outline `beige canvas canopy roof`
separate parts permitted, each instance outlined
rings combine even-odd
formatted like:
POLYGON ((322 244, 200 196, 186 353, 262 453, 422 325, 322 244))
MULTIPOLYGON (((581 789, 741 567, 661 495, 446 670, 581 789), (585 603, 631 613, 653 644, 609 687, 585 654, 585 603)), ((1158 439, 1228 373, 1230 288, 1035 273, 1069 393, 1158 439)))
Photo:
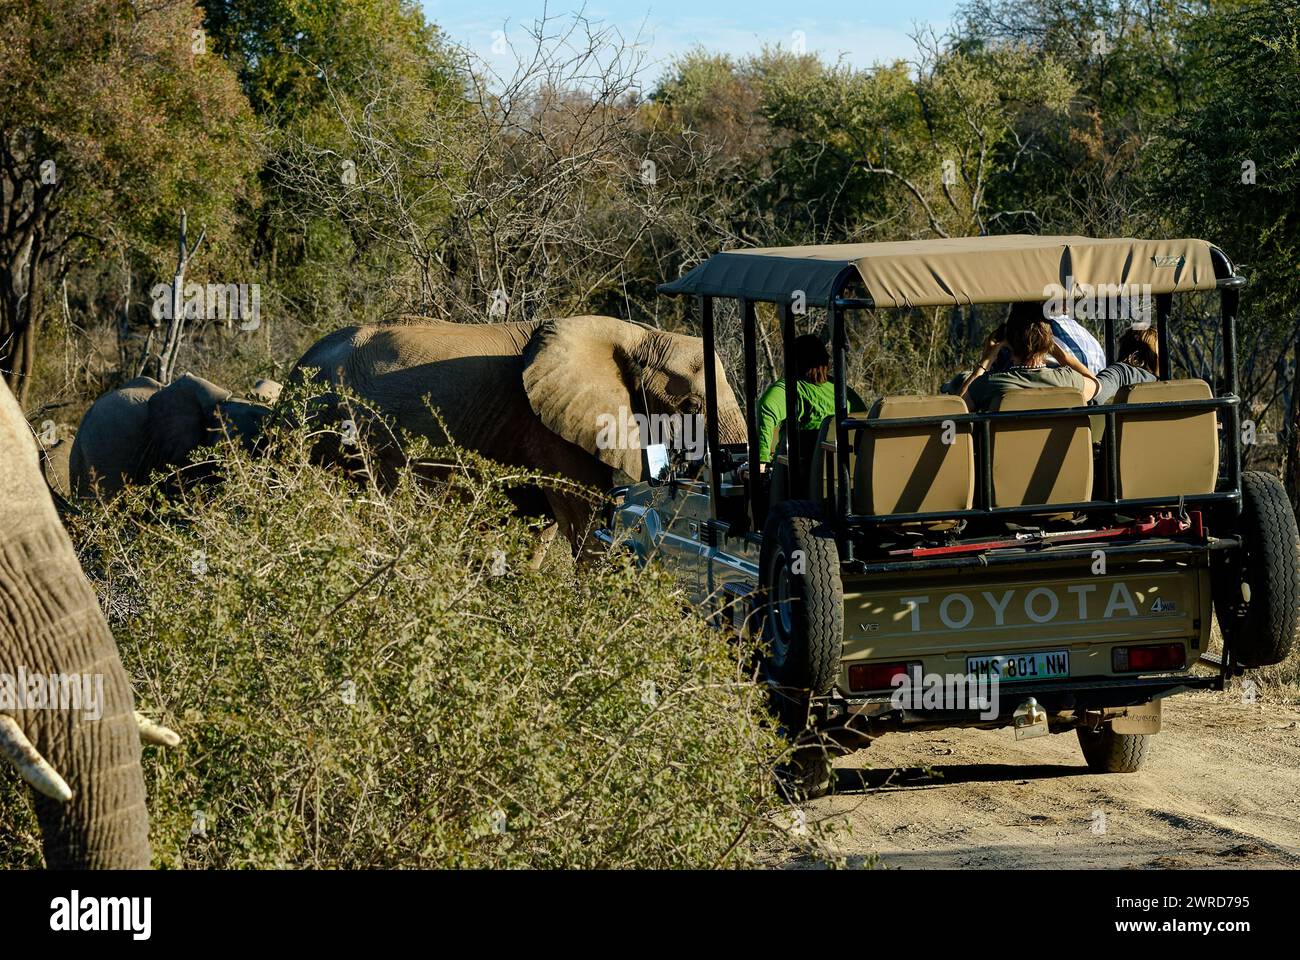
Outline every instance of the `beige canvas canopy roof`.
POLYGON ((1221 250, 1200 239, 1096 239, 1073 236, 1004 235, 877 243, 746 249, 718 253, 683 276, 658 288, 663 293, 737 298, 788 303, 796 291, 803 291, 807 305, 823 306, 846 285, 838 282, 845 269, 853 271, 877 307, 913 307, 1030 301, 1050 298, 1049 286, 1058 285, 1068 297, 1079 293, 1080 285, 1120 284, 1148 286, 1151 294, 1215 289, 1217 277, 1232 276, 1233 268, 1221 250))

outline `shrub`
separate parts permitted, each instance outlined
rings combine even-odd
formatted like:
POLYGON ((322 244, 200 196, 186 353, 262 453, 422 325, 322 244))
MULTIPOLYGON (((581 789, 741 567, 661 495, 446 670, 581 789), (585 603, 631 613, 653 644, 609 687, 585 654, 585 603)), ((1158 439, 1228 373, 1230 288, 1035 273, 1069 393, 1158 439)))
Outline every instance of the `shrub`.
MULTIPOLYGON (((577 573, 529 568, 536 530, 510 511, 503 470, 460 451, 441 452, 453 469, 444 483, 415 482, 405 473, 390 493, 358 485, 308 464, 301 433, 275 440, 270 456, 252 461, 233 449, 213 453, 226 480, 168 504, 146 489, 88 511, 73 528, 134 682, 138 705, 182 733, 181 748, 145 751, 155 863, 166 867, 701 867, 747 864, 779 803, 769 785, 771 764, 781 749, 748 668, 753 651, 681 613, 685 599, 667 576, 615 559, 599 559, 577 573)), ((20 826, 11 861, 30 862, 36 833, 20 826)))

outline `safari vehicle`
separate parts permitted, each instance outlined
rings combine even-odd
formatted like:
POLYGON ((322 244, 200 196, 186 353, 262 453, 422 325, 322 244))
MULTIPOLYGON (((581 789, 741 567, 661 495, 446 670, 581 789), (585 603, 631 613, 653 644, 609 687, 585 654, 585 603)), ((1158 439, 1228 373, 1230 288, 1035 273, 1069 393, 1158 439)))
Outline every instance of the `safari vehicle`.
MULTIPOLYGON (((761 667, 785 727, 796 740, 794 781, 806 795, 828 788, 832 754, 859 748, 884 732, 968 726, 1014 728, 1017 738, 1076 730, 1088 766, 1098 772, 1131 772, 1139 768, 1160 725, 1162 699, 1181 691, 1222 688, 1233 674, 1281 661, 1291 649, 1300 617, 1300 540, 1285 490, 1275 477, 1241 470, 1241 412, 1236 369, 1238 304, 1245 281, 1222 251, 1203 241, 1003 236, 888 243, 738 250, 717 254, 659 291, 697 298, 705 350, 707 455, 693 470, 665 461, 663 448, 649 448, 650 479, 617 490, 600 538, 668 564, 714 621, 740 631, 761 631, 767 656, 761 667), (989 413, 973 413, 953 395, 880 397, 865 414, 849 412, 846 378, 847 322, 854 314, 943 306, 1043 301, 1052 284, 1072 295, 1121 286, 1150 294, 1164 367, 1159 381, 1127 387, 1110 404, 1087 406, 1078 390, 1027 388, 1009 394, 989 413), (779 306, 786 359, 792 357, 799 303, 829 325, 836 412, 815 431, 789 430, 767 477, 735 471, 740 462, 758 463, 755 303, 765 301, 779 306), (1222 322, 1223 367, 1215 388, 1201 380, 1169 377, 1172 295, 1217 290, 1222 322), (737 300, 742 324, 747 444, 723 447, 718 440, 714 308, 717 297, 737 300), (993 697, 961 701, 962 680, 985 683, 993 697), (1223 633, 1222 652, 1210 653, 1212 609, 1223 633)), ((1108 309, 1103 338, 1108 360, 1116 360, 1117 322, 1108 309)), ((796 391, 788 388, 786 425, 798 424, 796 391)))

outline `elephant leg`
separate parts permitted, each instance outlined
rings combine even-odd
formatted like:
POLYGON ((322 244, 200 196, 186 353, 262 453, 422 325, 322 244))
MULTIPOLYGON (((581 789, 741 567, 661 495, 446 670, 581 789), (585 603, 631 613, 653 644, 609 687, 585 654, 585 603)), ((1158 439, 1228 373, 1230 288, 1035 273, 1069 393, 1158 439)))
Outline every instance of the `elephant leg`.
POLYGON ((599 541, 592 535, 596 525, 597 505, 587 498, 558 491, 547 490, 546 495, 559 530, 569 542, 574 558, 582 563, 601 553, 599 541))
POLYGON ((529 568, 534 571, 540 570, 546 553, 559 531, 559 522, 551 522, 540 532, 537 545, 534 550, 529 563, 529 568))
MULTIPOLYGON (((390 425, 365 409, 355 409, 332 395, 318 401, 317 407, 309 413, 314 436, 309 455, 312 462, 325 468, 338 470, 351 481, 363 486, 372 484, 382 491, 392 491, 402 470, 408 465, 407 457, 390 425)), ((433 471, 421 470, 422 475, 435 476, 433 471)))

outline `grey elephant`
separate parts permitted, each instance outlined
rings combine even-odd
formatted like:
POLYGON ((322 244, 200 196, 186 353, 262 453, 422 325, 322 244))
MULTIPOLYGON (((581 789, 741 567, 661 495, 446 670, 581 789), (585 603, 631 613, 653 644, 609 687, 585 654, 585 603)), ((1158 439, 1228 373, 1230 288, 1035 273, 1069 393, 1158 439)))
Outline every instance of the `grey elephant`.
MULTIPOLYGON (((642 473, 640 433, 628 420, 634 416, 692 418, 703 412, 705 383, 702 340, 604 316, 580 316, 561 319, 479 325, 415 318, 401 324, 348 327, 328 335, 311 347, 297 363, 290 380, 303 380, 309 370, 314 381, 346 387, 409 432, 441 443, 448 439, 499 462, 557 475, 603 490, 611 486, 616 473, 639 480, 642 473), (446 425, 446 436, 429 410, 436 409, 446 425)), ((529 512, 552 516, 575 549, 596 509, 588 497, 548 488, 523 505, 529 512)), ((720 443, 744 443, 744 419, 720 363, 716 364, 720 443)), ((702 429, 694 431, 702 445, 702 429)))
MULTIPOLYGON (((231 392, 188 372, 167 386, 149 377, 139 377, 100 397, 83 416, 73 444, 69 465, 69 485, 74 496, 112 495, 128 484, 146 482, 153 471, 169 467, 183 467, 194 450, 226 436, 237 437, 251 448, 256 442, 271 407, 232 396, 231 392)), ((271 400, 278 396, 278 385, 271 381, 259 381, 254 389, 255 396, 271 400)), ((191 480, 205 475, 202 468, 190 468, 184 475, 191 480)))
POLYGON ((151 864, 141 760, 141 741, 175 744, 176 735, 134 713, 132 693, 112 636, 60 521, 40 471, 35 439, 8 387, 0 380, 0 755, 36 790, 35 807, 42 831, 45 860, 50 868, 144 868, 151 864))

